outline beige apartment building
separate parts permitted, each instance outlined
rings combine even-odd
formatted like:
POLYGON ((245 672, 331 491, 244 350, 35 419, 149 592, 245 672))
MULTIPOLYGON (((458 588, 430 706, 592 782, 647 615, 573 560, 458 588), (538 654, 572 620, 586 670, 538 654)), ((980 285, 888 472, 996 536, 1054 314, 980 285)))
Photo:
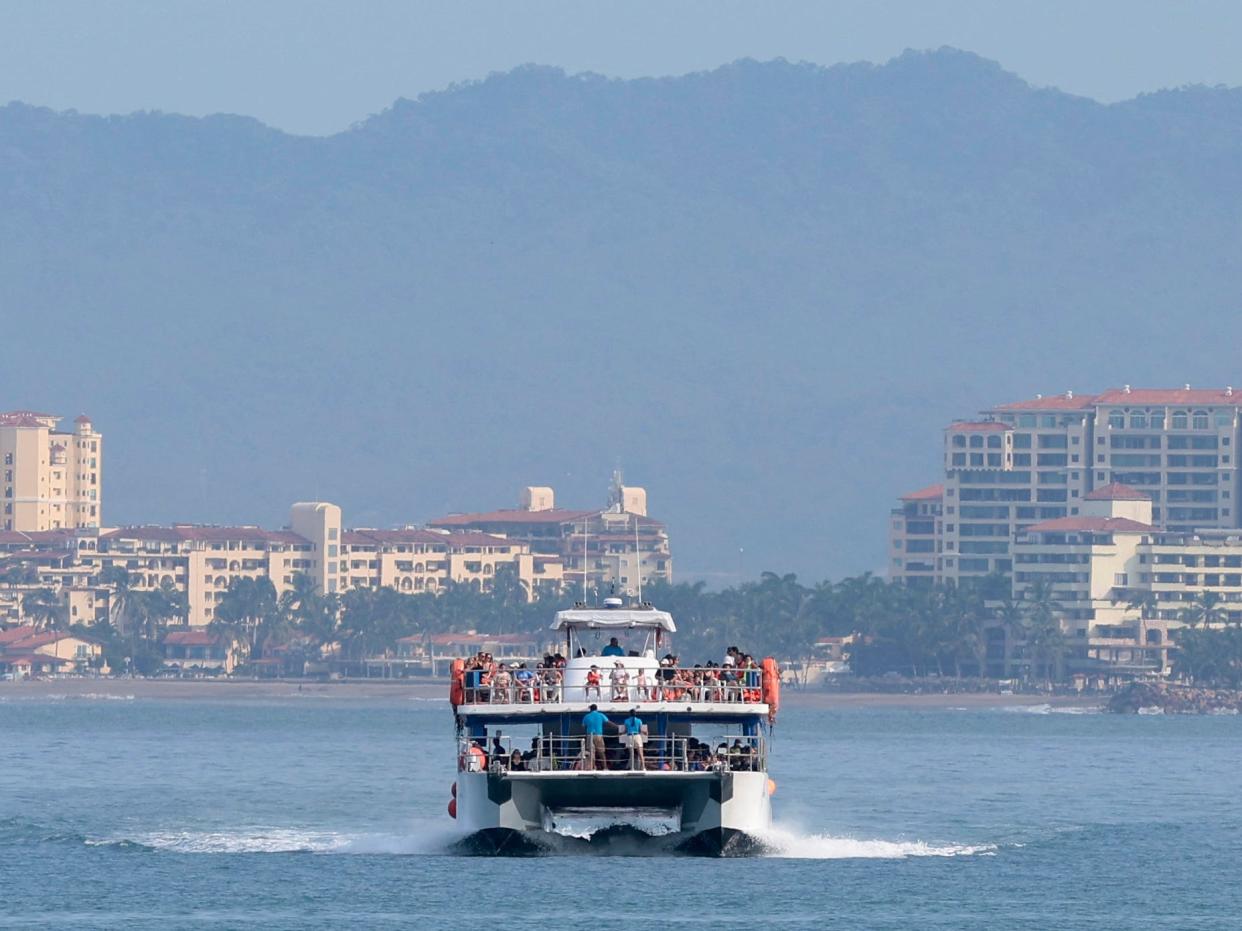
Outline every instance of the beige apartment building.
POLYGON ((1154 525, 1154 503, 1147 492, 1115 483, 1090 493, 1077 516, 1038 523, 1024 529, 1015 539, 1014 593, 1020 598, 1041 580, 1052 589, 1056 611, 1078 666, 1086 671, 1104 669, 1134 673, 1164 674, 1169 668, 1169 651, 1195 602, 1209 591, 1219 596, 1219 623, 1242 624, 1242 531, 1216 528, 1193 531, 1162 530, 1154 525))
POLYGON ((942 543, 942 514, 944 485, 938 484, 901 496, 899 507, 892 510, 890 517, 890 552, 889 571, 890 579, 917 587, 931 587, 938 579, 937 564, 942 543))
POLYGON ((102 519, 102 437, 84 414, 75 419, 73 432, 58 431, 60 416, 22 410, 0 414, 0 530, 24 532, 99 527, 102 519))
POLYGON ((428 528, 455 531, 471 531, 499 536, 525 544, 533 560, 536 585, 566 585, 583 591, 598 587, 637 597, 643 585, 672 579, 672 560, 666 526, 647 515, 647 494, 644 488, 624 485, 618 472, 614 477, 607 508, 599 510, 572 510, 556 508, 554 490, 545 486, 530 486, 521 491, 519 508, 486 512, 448 515, 429 522, 428 528))
MULTIPOLYGON (((944 431, 944 492, 941 529, 937 543, 936 580, 953 582, 1014 571, 1012 549, 1014 537, 1035 523, 1080 515, 1087 493, 1116 482, 1142 490, 1152 503, 1152 524, 1160 530, 1187 532, 1238 528, 1240 523, 1235 503, 1240 490, 1234 452, 1241 437, 1239 416, 1242 394, 1231 389, 1148 389, 1126 386, 1090 396, 1064 392, 985 409, 980 419, 951 423, 944 431)), ((890 559, 892 578, 904 578, 894 562, 890 559)), ((890 529, 890 549, 896 550, 895 530, 890 529)))

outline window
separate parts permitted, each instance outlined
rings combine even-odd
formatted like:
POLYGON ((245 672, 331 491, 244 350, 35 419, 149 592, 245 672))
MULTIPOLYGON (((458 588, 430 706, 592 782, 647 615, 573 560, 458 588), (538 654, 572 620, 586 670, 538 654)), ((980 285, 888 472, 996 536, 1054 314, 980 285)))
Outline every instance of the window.
POLYGON ((1175 411, 1172 416, 1172 429, 1183 430, 1187 428, 1188 416, 1185 411, 1175 411))
POLYGON ((969 444, 971 448, 982 449, 984 444, 984 438, 981 436, 976 434, 971 436, 969 440, 969 444))
POLYGON ((982 467, 984 463, 984 457, 982 453, 970 453, 970 465, 975 466, 982 467))
POLYGON ((1001 461, 1002 457, 1000 453, 987 453, 987 465, 990 467, 999 467, 1003 464, 1001 461))
POLYGON ((1026 433, 1013 434, 1012 443, 1013 448, 1018 449, 1027 449, 1031 448, 1031 434, 1026 433))
POLYGON ((1205 430, 1209 428, 1209 419, 1207 411, 1195 411, 1193 414, 1193 429, 1200 430, 1205 430))
POLYGON ((328 539, 334 541, 338 539, 338 528, 332 527, 328 529, 328 539))
POLYGON ((1128 577, 1126 573, 1114 573, 1114 586, 1128 586, 1128 577))
POLYGON ((954 447, 963 448, 966 446, 966 437, 959 433, 953 435, 952 440, 952 444, 954 447))
POLYGON ((1152 429, 1163 430, 1165 425, 1165 415, 1163 411, 1159 411, 1155 412, 1152 412, 1150 418, 1150 425, 1152 429))
POLYGON ((1147 416, 1145 412, 1133 412, 1130 417, 1129 424, 1131 429, 1147 429, 1147 416))
POLYGON ((966 463, 966 453, 962 452, 958 453, 953 453, 951 457, 951 463, 955 466, 964 466, 966 463))
POLYGON ((1108 425, 1110 429, 1120 429, 1125 427, 1125 417, 1123 411, 1117 410, 1110 412, 1108 420, 1108 425))

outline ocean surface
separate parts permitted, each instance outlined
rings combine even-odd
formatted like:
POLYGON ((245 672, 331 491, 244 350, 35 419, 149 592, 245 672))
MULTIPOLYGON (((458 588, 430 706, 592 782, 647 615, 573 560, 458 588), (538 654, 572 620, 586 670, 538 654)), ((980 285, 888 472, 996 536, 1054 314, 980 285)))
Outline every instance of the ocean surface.
POLYGON ((484 859, 450 854, 452 823, 445 812, 453 771, 452 721, 446 702, 422 700, 346 700, 298 695, 254 701, 199 701, 110 698, 27 698, 14 688, 0 690, 0 927, 195 928, 644 928, 1160 928, 1242 928, 1242 719, 1235 717, 1122 717, 1048 709, 929 710, 788 708, 781 713, 772 754, 777 826, 767 856, 727 861, 644 855, 642 845, 627 847, 630 857, 571 852, 530 859, 484 859))

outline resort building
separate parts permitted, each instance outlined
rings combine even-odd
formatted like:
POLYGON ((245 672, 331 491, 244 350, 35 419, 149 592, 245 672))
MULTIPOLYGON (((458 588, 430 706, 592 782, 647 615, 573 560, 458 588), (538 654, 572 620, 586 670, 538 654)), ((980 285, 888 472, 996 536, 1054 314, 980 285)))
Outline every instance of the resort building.
POLYGON ((525 544, 532 558, 536 585, 566 585, 584 590, 597 587, 616 590, 618 594, 638 595, 643 584, 672 580, 672 559, 665 524, 648 516, 646 489, 624 485, 619 473, 615 473, 607 507, 601 510, 566 510, 555 507, 554 489, 538 485, 523 489, 517 509, 450 515, 431 521, 428 528, 451 531, 471 531, 499 536, 525 544))
MULTIPOLYGON (((1085 496, 1094 489, 1120 482, 1146 492, 1152 505, 1151 524, 1161 530, 1191 532, 1242 527, 1235 505, 1240 488, 1234 452, 1241 437, 1239 416, 1242 394, 1231 389, 1143 389, 1126 386, 1092 395, 1063 394, 998 405, 983 411, 980 419, 955 422, 944 429, 942 522, 937 541, 936 579, 954 582, 1014 571, 1012 544, 1017 535, 1032 524, 1081 514, 1085 496)), ((890 559, 891 577, 904 578, 905 565, 897 566, 895 553, 890 559)))
POLYGON ((0 414, 0 530, 25 532, 100 527, 102 517, 102 438, 85 415, 76 418, 72 432, 60 432, 57 428, 61 418, 56 415, 21 410, 0 414))
POLYGON ((937 564, 942 542, 942 512, 944 485, 938 484, 901 496, 899 507, 891 511, 890 538, 890 578, 912 586, 929 587, 938 580, 937 564))

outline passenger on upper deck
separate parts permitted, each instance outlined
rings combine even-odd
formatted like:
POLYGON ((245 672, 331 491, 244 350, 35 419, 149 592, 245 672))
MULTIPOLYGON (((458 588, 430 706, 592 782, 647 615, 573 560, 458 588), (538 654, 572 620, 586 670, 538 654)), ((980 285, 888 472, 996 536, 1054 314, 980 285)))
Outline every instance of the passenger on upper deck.
POLYGON ((611 700, 624 702, 629 700, 629 675, 624 665, 619 660, 614 662, 614 667, 610 674, 611 694, 611 700))
POLYGON ((625 656, 625 650, 619 644, 617 637, 612 637, 608 645, 604 647, 600 654, 603 656, 625 656))
POLYGON ((592 665, 586 675, 586 683, 584 689, 584 697, 589 697, 592 690, 594 691, 596 699, 602 699, 601 688, 602 677, 597 665, 592 665))

